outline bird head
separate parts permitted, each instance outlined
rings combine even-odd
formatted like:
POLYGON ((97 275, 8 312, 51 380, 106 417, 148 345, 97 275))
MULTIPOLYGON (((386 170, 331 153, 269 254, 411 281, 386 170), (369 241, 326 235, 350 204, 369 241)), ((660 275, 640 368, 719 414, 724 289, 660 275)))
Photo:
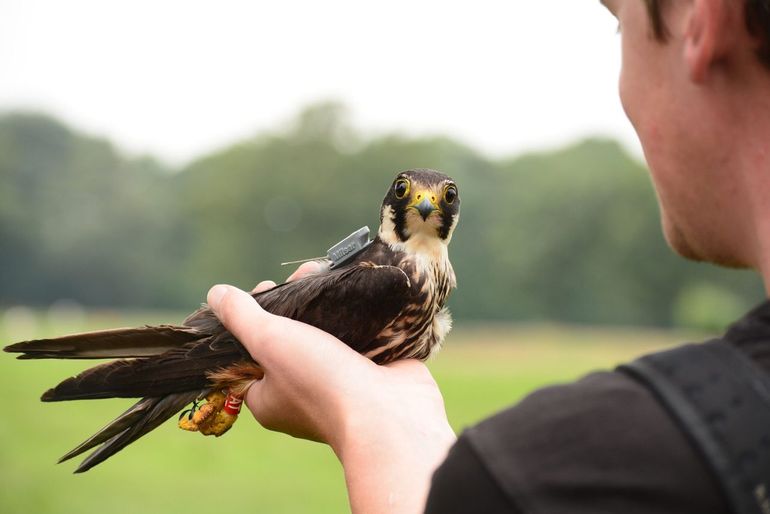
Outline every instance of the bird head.
POLYGON ((453 179, 437 171, 426 169, 415 169, 399 173, 390 187, 383 201, 381 211, 381 223, 379 234, 381 239, 391 244, 412 242, 424 244, 439 243, 448 244, 459 218, 460 199, 457 187, 453 179))

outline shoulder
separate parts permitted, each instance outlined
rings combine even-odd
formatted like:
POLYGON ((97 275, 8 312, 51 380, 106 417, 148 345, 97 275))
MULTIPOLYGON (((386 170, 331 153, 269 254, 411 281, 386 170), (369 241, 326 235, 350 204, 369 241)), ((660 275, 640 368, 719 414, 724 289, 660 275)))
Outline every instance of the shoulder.
POLYGON ((627 513, 726 512, 717 485, 690 444, 648 391, 626 376, 615 372, 593 373, 574 383, 541 389, 533 393, 516 405, 467 430, 461 437, 505 496, 523 512, 542 513, 622 512, 627 513))

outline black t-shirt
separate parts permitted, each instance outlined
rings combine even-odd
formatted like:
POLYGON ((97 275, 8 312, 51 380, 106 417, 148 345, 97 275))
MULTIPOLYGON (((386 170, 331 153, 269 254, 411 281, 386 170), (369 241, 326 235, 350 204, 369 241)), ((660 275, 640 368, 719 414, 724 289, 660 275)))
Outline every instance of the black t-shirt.
MULTIPOLYGON (((659 514, 713 514, 730 512, 718 484, 703 459, 670 416, 646 388, 625 374, 617 372, 597 372, 571 384, 540 389, 514 406, 465 431, 434 475, 426 509, 426 514, 477 513, 554 514, 652 513, 659 514)), ((724 338, 750 356, 762 368, 770 372, 770 302, 766 302, 731 327, 724 338)))

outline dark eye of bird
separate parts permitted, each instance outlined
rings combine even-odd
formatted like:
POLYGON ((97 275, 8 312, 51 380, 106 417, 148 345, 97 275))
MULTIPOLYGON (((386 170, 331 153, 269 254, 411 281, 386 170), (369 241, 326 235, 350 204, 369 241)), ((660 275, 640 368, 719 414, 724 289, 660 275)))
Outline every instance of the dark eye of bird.
POLYGON ((409 184, 408 180, 404 179, 398 179, 394 185, 394 191, 397 198, 401 199, 405 197, 409 190, 409 184))
POLYGON ((457 191, 456 187, 452 186, 449 186, 445 191, 444 195, 444 199, 447 204, 452 204, 455 200, 457 196, 457 191))

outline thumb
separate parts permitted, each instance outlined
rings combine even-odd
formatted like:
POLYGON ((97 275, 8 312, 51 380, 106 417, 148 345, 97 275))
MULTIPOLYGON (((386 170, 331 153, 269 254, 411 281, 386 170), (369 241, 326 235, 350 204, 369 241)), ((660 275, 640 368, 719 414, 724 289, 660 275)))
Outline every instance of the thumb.
POLYGON ((213 286, 209 291, 207 297, 208 304, 216 316, 222 323, 249 351, 256 359, 255 347, 258 343, 257 338, 259 331, 254 330, 255 326, 263 326, 273 317, 263 310, 251 295, 235 287, 221 284, 213 286))

